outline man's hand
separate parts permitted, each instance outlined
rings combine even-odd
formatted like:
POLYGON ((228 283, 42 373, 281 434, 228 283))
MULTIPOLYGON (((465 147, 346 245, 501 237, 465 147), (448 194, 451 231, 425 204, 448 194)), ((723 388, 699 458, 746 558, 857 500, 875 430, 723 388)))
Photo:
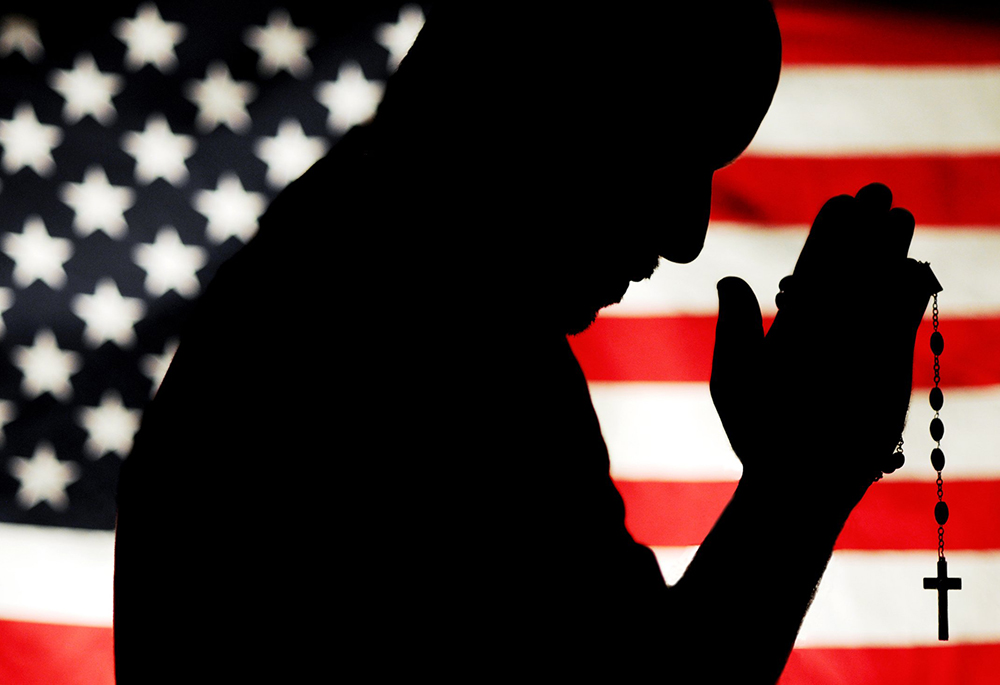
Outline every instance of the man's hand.
POLYGON ((931 294, 941 289, 928 266, 906 258, 915 223, 907 209, 891 208, 891 191, 879 183, 863 187, 855 197, 839 196, 828 201, 817 216, 791 277, 783 280, 777 317, 765 338, 759 308, 749 285, 735 277, 719 282, 720 309, 711 382, 712 397, 735 452, 744 464, 744 482, 764 482, 779 489, 796 484, 811 495, 850 511, 877 474, 897 468, 892 454, 903 428, 910 395, 915 334, 931 294))

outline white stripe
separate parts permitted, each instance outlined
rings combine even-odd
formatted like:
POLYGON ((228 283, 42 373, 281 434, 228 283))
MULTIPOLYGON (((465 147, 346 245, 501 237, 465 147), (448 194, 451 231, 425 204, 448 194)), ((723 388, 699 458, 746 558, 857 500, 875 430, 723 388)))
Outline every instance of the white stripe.
POLYGON ((889 154, 1000 153, 1000 65, 978 67, 887 68, 871 67, 783 67, 773 102, 746 154, 762 155, 813 155, 817 156, 889 154))
POLYGON ((0 523, 0 618, 36 622, 110 627, 112 623, 113 599, 114 532, 61 529, 0 523))
POLYGON ((589 383, 591 396, 610 455, 612 476, 620 479, 677 481, 738 480, 742 473, 742 466, 733 452, 711 401, 707 383, 589 383))
MULTIPOLYGON (((754 290, 765 314, 775 313, 774 298, 779 280, 791 272, 808 233, 808 227, 765 228, 757 226, 714 221, 708 232, 704 251, 694 262, 684 265, 663 261, 650 279, 631 285, 621 303, 601 310, 601 316, 667 316, 683 314, 715 315, 718 307, 716 284, 723 276, 736 275, 747 281, 754 290)), ((944 316, 998 316, 1000 310, 1000 228, 928 228, 917 227, 909 253, 916 260, 929 262, 944 288, 939 298, 944 316)), ((857 302, 857 295, 845 289, 845 297, 857 302)))
MULTIPOLYGON (((835 551, 814 600, 804 620, 796 647, 878 647, 935 646, 940 644, 937 638, 937 592, 923 589, 922 578, 936 575, 936 553, 932 551, 880 552, 835 551)), ((949 623, 952 644, 1000 642, 1000 582, 1000 552, 986 552, 952 552, 947 555, 949 576, 962 578, 963 590, 949 592, 949 623)), ((675 583, 682 574, 697 548, 653 548, 667 583, 675 583)))
MULTIPOLYGON (((623 383, 591 382, 589 388, 610 454, 612 476, 629 480, 698 481, 737 481, 743 470, 732 450, 712 403, 707 383, 623 383)), ((942 443, 947 459, 947 471, 951 479, 1000 479, 1000 462, 994 450, 982 447, 1000 444, 1000 386, 946 390, 946 401, 941 413, 947 429, 942 443)), ((933 413, 922 390, 913 397, 904 437, 907 462, 903 469, 885 478, 894 481, 933 481, 936 476, 927 459, 934 444, 927 430, 933 413)), ((819 445, 844 441, 842 436, 816 436, 819 445)), ((832 426, 842 426, 844 417, 831 421, 832 426)))

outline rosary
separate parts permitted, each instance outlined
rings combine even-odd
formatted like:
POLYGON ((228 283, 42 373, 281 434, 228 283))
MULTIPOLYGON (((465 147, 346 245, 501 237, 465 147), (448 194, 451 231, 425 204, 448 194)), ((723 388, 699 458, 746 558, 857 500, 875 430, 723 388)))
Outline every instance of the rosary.
POLYGON ((944 399, 940 386, 940 362, 939 358, 943 351, 944 341, 942 334, 938 331, 939 317, 937 292, 933 296, 933 332, 930 339, 931 350, 934 355, 934 387, 930 392, 929 401, 935 413, 930 425, 930 434, 936 444, 931 453, 931 464, 937 472, 937 495, 938 501, 934 509, 935 520, 938 524, 938 549, 937 576, 923 578, 923 589, 938 590, 938 639, 944 641, 949 640, 948 609, 948 591, 962 589, 962 578, 949 578, 947 572, 947 563, 944 553, 944 528, 949 516, 948 506, 943 498, 943 484, 942 473, 945 463, 945 457, 941 447, 941 439, 944 433, 944 425, 939 415, 944 399))
MULTIPOLYGON (((939 330, 938 292, 942 289, 927 265, 928 274, 934 285, 932 314, 933 332, 930 338, 930 347, 934 357, 934 387, 930 390, 929 401, 935 413, 930 423, 930 433, 937 446, 932 449, 930 458, 932 466, 937 472, 937 502, 934 508, 934 514, 938 527, 938 549, 937 576, 923 578, 923 588, 938 591, 938 638, 942 641, 949 640, 948 607, 948 590, 962 590, 962 578, 949 577, 944 552, 944 527, 949 517, 949 509, 943 497, 943 482, 942 473, 945 463, 945 456, 940 444, 944 433, 944 425, 939 413, 943 406, 944 398, 940 385, 940 356, 943 352, 944 339, 939 330)), ((898 443, 890 458, 875 476, 874 481, 880 480, 885 473, 890 473, 901 467, 904 461, 902 437, 898 443)), ((775 299, 779 309, 784 305, 793 277, 789 275, 779 283, 780 292, 775 299)))
MULTIPOLYGON (((938 638, 942 641, 949 640, 948 605, 948 591, 962 589, 962 579, 948 577, 946 559, 944 553, 944 527, 949 517, 949 509, 943 498, 943 482, 942 473, 945 463, 945 456, 940 444, 944 433, 944 424, 940 417, 940 412, 945 398, 940 388, 940 356, 943 352, 944 344, 943 336, 938 330, 939 322, 938 295, 936 291, 933 295, 932 319, 933 332, 930 338, 930 347, 934 357, 934 387, 930 390, 929 401, 935 413, 930 425, 930 433, 937 446, 932 449, 930 460, 933 467, 937 472, 937 503, 934 509, 934 514, 938 527, 938 551, 937 576, 923 578, 923 589, 938 590, 938 638)), ((900 439, 888 468, 889 472, 903 466, 902 439, 900 439)), ((878 481, 884 474, 878 473, 874 480, 878 481)))
MULTIPOLYGON (((938 590, 938 640, 948 640, 948 590, 962 590, 962 578, 948 578, 948 563, 944 555, 944 526, 948 521, 948 505, 944 500, 944 482, 941 473, 944 469, 944 452, 941 448, 941 439, 944 435, 944 423, 941 419, 941 409, 944 405, 944 394, 941 390, 941 355, 944 351, 944 337, 938 329, 938 306, 937 297, 941 287, 928 264, 924 264, 933 287, 934 302, 932 311, 934 331, 931 335, 931 351, 934 355, 934 386, 931 390, 930 401, 934 414, 930 424, 931 437, 937 445, 931 451, 931 465, 938 474, 937 480, 938 500, 934 508, 934 519, 938 525, 938 558, 937 575, 924 579, 924 590, 938 590)), ((903 466, 903 439, 900 438, 895 450, 874 477, 873 481, 879 481, 885 473, 890 473, 903 466)), ((780 309, 786 304, 794 276, 785 276, 778 285, 779 291, 774 303, 780 309)))

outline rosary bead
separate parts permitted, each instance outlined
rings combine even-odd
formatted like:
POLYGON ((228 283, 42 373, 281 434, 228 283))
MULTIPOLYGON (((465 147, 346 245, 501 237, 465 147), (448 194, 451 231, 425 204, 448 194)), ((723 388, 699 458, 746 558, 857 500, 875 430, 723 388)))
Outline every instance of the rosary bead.
POLYGON ((779 292, 775 297, 775 303, 776 307, 780 310, 786 306, 787 302, 786 292, 779 292))
POLYGON ((791 275, 787 275, 779 281, 779 290, 785 291, 790 290, 792 286, 795 278, 791 275))
POLYGON ((944 399, 942 391, 937 387, 931 389, 929 399, 931 407, 936 411, 938 411, 942 408, 944 399))
POLYGON ((943 452, 940 448, 934 448, 931 453, 931 461, 933 468, 937 471, 942 471, 945 465, 945 456, 943 452))
POLYGON ((943 351, 944 343, 943 337, 941 333, 935 330, 930 337, 930 345, 932 352, 936 355, 941 355, 943 351))
POLYGON ((933 440, 940 441, 944 433, 944 425, 940 418, 934 418, 930 424, 930 433, 933 440))
POLYGON ((943 501, 939 501, 935 506, 934 515, 935 515, 935 519, 940 526, 944 526, 949 517, 949 512, 947 504, 943 501))

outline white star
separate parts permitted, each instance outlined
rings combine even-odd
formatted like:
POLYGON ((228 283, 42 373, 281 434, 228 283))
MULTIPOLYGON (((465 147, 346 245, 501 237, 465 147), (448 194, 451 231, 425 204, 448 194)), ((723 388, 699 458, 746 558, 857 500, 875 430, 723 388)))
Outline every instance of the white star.
POLYGON ((97 283, 94 295, 78 295, 73 298, 71 305, 72 312, 85 322, 84 341, 95 348, 108 341, 113 342, 121 348, 131 347, 136 341, 134 324, 142 319, 146 308, 142 299, 122 297, 114 281, 107 277, 97 283))
POLYGON ((106 74, 99 71, 91 54, 82 54, 75 59, 73 70, 55 70, 49 77, 49 85, 67 100, 63 110, 64 119, 72 125, 88 114, 105 127, 114 121, 117 113, 110 99, 124 88, 124 78, 114 74, 106 74))
POLYGON ((41 280, 53 290, 63 288, 67 277, 63 265, 73 255, 73 245, 71 240, 50 236, 41 218, 37 216, 31 216, 26 220, 21 234, 9 233, 3 236, 0 247, 15 263, 12 278, 17 287, 26 288, 36 280, 41 280))
POLYGON ((45 392, 50 392, 61 401, 65 401, 71 397, 73 389, 68 378, 81 369, 80 355, 74 352, 61 350, 52 331, 45 329, 36 333, 33 346, 15 346, 12 353, 13 364, 25 375, 22 381, 22 392, 30 399, 36 398, 45 392))
POLYGON ((189 81, 185 87, 185 96, 200 108, 195 122, 204 133, 209 133, 220 124, 224 124, 235 133, 243 133, 251 127, 251 119, 245 105, 256 96, 256 88, 251 83, 233 80, 227 66, 221 62, 215 62, 207 68, 205 81, 189 81))
POLYGON ((152 384, 150 397, 154 396, 159 388, 177 350, 178 346, 178 341, 174 339, 166 343, 163 353, 159 355, 148 354, 143 356, 140 361, 140 369, 150 380, 152 384))
POLYGON ((113 26, 113 34, 126 45, 125 66, 132 71, 137 71, 147 64, 152 64, 162 73, 168 73, 177 67, 178 61, 175 51, 176 45, 182 41, 186 34, 186 28, 180 23, 163 21, 155 4, 146 3, 139 7, 135 19, 119 19, 113 26))
POLYGON ((59 461, 51 444, 43 441, 37 445, 33 456, 29 459, 22 457, 12 457, 8 467, 9 473, 21 483, 15 497, 24 509, 30 509, 42 501, 47 501, 54 510, 63 511, 68 507, 69 500, 65 491, 66 487, 80 478, 80 469, 77 464, 67 461, 59 461))
POLYGON ((145 129, 142 133, 128 132, 123 135, 121 143, 122 149, 135 158, 137 162, 135 172, 137 181, 147 185, 157 178, 162 178, 178 188, 190 177, 185 162, 195 151, 196 145, 194 137, 172 132, 165 117, 161 114, 153 114, 148 117, 145 129))
POLYGON ((376 41, 389 51, 388 64, 388 70, 391 72, 395 71, 415 41, 425 22, 425 17, 420 7, 416 5, 407 5, 400 9, 398 20, 395 24, 384 23, 377 27, 375 34, 376 41))
POLYGON ((262 76, 269 77, 284 69, 295 77, 301 79, 308 75, 312 66, 310 61, 306 55, 306 51, 315 44, 315 36, 311 30, 296 28, 292 23, 289 15, 285 10, 278 9, 270 13, 266 27, 250 27, 244 33, 244 43, 259 54, 258 71, 262 76))
POLYGON ((194 206, 197 211, 208 218, 206 232, 209 239, 216 243, 221 243, 233 235, 246 244, 258 230, 258 220, 266 208, 267 200, 263 194, 245 190, 237 175, 229 171, 220 177, 216 191, 203 190, 196 193, 194 199, 194 206))
POLYGON ((266 179, 271 186, 280 189, 303 174, 311 166, 326 154, 330 143, 323 137, 307 137, 298 121, 291 119, 286 119, 281 122, 276 136, 260 138, 255 146, 255 154, 268 165, 268 170, 266 179))
POLYGON ((150 294, 159 297, 171 289, 187 299, 197 295, 200 285, 195 273, 208 262, 208 251, 199 246, 187 246, 182 243, 176 230, 168 225, 159 230, 154 243, 136 245, 133 250, 133 261, 147 272, 145 287, 150 294))
POLYGON ((9 15, 0 20, 0 57, 10 56, 14 51, 18 51, 30 62, 37 62, 43 55, 44 51, 35 22, 25 17, 17 15, 9 15))
POLYGON ((347 62, 340 67, 336 81, 320 82, 315 91, 315 98, 330 111, 328 125, 331 130, 337 133, 344 133, 353 126, 364 122, 371 118, 375 113, 384 91, 384 84, 380 81, 367 81, 359 64, 352 62, 347 62))
POLYGON ((2 167, 5 172, 12 174, 25 167, 30 167, 39 175, 45 177, 50 176, 55 169, 55 164, 51 151, 63 141, 63 133, 59 127, 41 124, 38 120, 31 104, 23 103, 18 105, 11 120, 0 120, 0 144, 4 149, 2 167))
POLYGON ((103 230, 110 238, 121 239, 127 231, 127 225, 123 213, 135 203, 135 192, 127 187, 111 185, 103 169, 95 165, 87 170, 82 183, 64 183, 59 191, 59 198, 75 211, 74 227, 79 235, 85 237, 98 230, 103 230))
POLYGON ((115 452, 122 460, 128 455, 132 448, 134 437, 139 428, 141 417, 141 410, 129 409, 124 406, 120 395, 111 389, 102 395, 100 407, 83 407, 78 414, 78 423, 89 433, 84 448, 90 458, 97 459, 110 452, 115 452))

